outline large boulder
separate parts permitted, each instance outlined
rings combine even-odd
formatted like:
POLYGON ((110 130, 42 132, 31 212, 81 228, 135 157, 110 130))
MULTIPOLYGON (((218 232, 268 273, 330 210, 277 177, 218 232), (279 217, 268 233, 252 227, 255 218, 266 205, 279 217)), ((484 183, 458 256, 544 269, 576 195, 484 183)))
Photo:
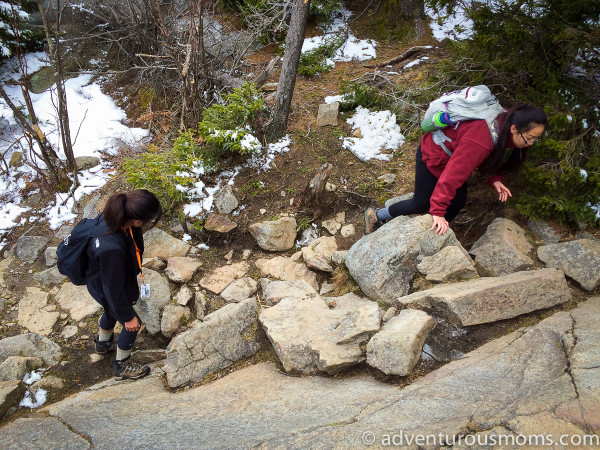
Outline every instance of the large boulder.
POLYGON ((260 258, 255 263, 256 267, 260 270, 261 276, 274 278, 278 280, 287 281, 303 280, 311 286, 315 291, 319 289, 316 274, 310 270, 303 264, 295 262, 288 258, 280 256, 270 259, 260 258))
MULTIPOLYGON (((149 333, 153 336, 161 332, 161 312, 163 308, 171 299, 171 295, 168 281, 159 273, 149 269, 144 269, 144 282, 150 284, 150 298, 140 298, 134 308, 138 314, 149 333)), ((138 282, 143 281, 138 276, 138 282)))
POLYGON ((27 447, 31 449, 35 448, 40 449, 59 448, 73 450, 88 450, 92 447, 89 442, 81 436, 71 430, 57 418, 51 417, 36 417, 32 418, 19 418, 8 424, 1 430, 0 434, 3 450, 19 450, 23 448, 24 443, 27 443, 27 447))
POLYGON ((237 279, 243 277, 249 269, 249 263, 243 261, 229 265, 228 265, 214 269, 213 271, 205 275, 200 281, 200 285, 204 288, 216 294, 220 294, 224 289, 237 279))
POLYGON ((291 217, 284 217, 273 221, 266 221, 252 224, 247 228, 251 234, 256 240, 258 244, 262 249, 270 251, 286 251, 291 249, 294 245, 297 232, 296 228, 297 226, 295 218, 291 217))
POLYGON ((167 348, 167 359, 164 367, 169 387, 176 387, 191 382, 201 381, 210 374, 230 366, 235 362, 243 358, 252 356, 259 350, 261 345, 258 333, 259 328, 257 319, 258 305, 255 299, 248 299, 239 303, 231 303, 205 317, 203 322, 198 323, 195 327, 174 337, 167 348))
POLYGON ((430 230, 433 223, 431 215, 424 215, 411 218, 405 216, 397 217, 355 243, 347 253, 345 263, 350 273, 365 294, 372 298, 391 305, 397 297, 407 294, 410 288, 410 283, 416 272, 416 267, 420 259, 424 256, 431 256, 447 246, 455 246, 462 248, 451 229, 441 236, 430 230))
POLYGON ((21 326, 34 333, 38 333, 45 336, 50 334, 54 325, 57 321, 60 315, 55 306, 48 303, 49 294, 46 292, 34 287, 28 287, 25 294, 19 303, 18 316, 18 322, 21 326))
POLYGON ((422 310, 406 309, 388 321, 369 341, 367 347, 367 364, 380 370, 386 374, 405 376, 410 373, 419 360, 423 346, 429 332, 435 324, 435 320, 422 310))
POLYGON ((154 228, 144 234, 144 258, 150 258, 158 257, 164 259, 176 256, 185 256, 191 247, 190 245, 183 241, 174 237, 158 228, 154 228))
POLYGON ((87 317, 93 315, 102 310, 102 306, 95 300, 91 296, 88 291, 86 286, 76 286, 69 282, 70 283, 64 283, 56 296, 56 299, 61 308, 68 311, 72 319, 78 322, 87 317))
POLYGON ((532 246, 528 241, 526 236, 524 230, 512 221, 504 218, 496 218, 488 227, 484 235, 477 240, 472 246, 469 252, 475 256, 475 261, 487 275, 496 276, 500 276, 515 272, 532 268, 534 264, 532 259, 527 254, 532 251, 532 246))
POLYGON ((37 258, 42 250, 48 242, 49 238, 42 236, 29 236, 25 235, 20 237, 17 243, 16 250, 16 254, 19 259, 23 262, 28 264, 32 264, 37 258))
POLYGON ((534 311, 554 306, 570 300, 571 294, 563 273, 559 270, 553 269, 540 269, 540 270, 520 272, 499 277, 487 277, 451 284, 443 284, 427 290, 401 297, 397 300, 404 306, 418 306, 431 309, 460 326, 467 326, 498 321, 511 318, 534 311))
POLYGON ((447 246, 434 255, 424 258, 417 266, 417 270, 425 276, 426 280, 434 282, 445 282, 462 280, 479 277, 474 263, 468 254, 461 248, 454 246, 447 246))
POLYGON ((547 266, 561 269, 566 275, 574 280, 582 286, 585 290, 591 291, 600 286, 600 241, 584 239, 538 247, 537 255, 547 266))
POLYGON ((321 371, 334 374, 345 368, 362 362, 366 359, 363 346, 374 332, 379 331, 381 317, 377 303, 362 299, 351 293, 329 302, 320 296, 304 297, 286 297, 274 306, 261 312, 259 319, 286 371, 294 373, 314 374, 321 371))
POLYGON ((4 362, 9 356, 29 356, 42 358, 45 364, 49 365, 53 365, 57 364, 62 356, 62 352, 60 346, 47 338, 34 333, 28 333, 6 338, 0 340, 0 362, 4 362))

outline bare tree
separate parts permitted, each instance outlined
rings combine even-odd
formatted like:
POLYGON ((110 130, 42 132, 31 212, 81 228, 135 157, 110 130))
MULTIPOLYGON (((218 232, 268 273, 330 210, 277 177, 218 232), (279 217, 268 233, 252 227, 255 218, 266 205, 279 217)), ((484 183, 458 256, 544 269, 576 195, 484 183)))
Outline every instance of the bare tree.
POLYGON ((285 135, 295 84, 301 52, 310 5, 310 0, 293 0, 290 24, 286 37, 284 59, 277 89, 275 96, 275 103, 268 123, 266 126, 266 137, 268 141, 272 142, 280 138, 285 135))

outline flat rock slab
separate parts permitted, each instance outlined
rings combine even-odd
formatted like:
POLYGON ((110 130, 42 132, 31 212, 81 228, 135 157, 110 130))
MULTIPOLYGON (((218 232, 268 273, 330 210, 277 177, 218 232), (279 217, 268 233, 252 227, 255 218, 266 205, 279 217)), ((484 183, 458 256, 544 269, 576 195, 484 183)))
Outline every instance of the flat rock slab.
POLYGON ((258 285, 257 281, 250 277, 243 277, 229 284, 227 288, 221 292, 221 297, 228 302, 239 302, 251 297, 256 293, 258 285))
POLYGON ((324 126, 338 126, 338 121, 340 102, 334 102, 329 104, 320 104, 319 106, 317 118, 317 126, 323 127, 324 126))
POLYGON ((23 236, 18 239, 16 250, 16 255, 21 261, 25 263, 32 264, 36 260, 44 246, 49 242, 49 238, 41 236, 23 236))
POLYGON ((591 291, 600 286, 600 241, 585 239, 543 246, 539 247, 537 252, 540 259, 548 266, 560 269, 569 277, 576 281, 586 290, 591 291))
POLYGON ((473 244, 470 250, 471 254, 475 255, 475 261, 483 271, 482 273, 493 276, 500 276, 526 269, 532 268, 534 264, 528 254, 532 249, 532 245, 528 242, 524 230, 512 221, 504 218, 496 218, 488 227, 484 235, 473 244))
POLYGON ((456 281, 474 278, 479 276, 474 263, 466 251, 460 247, 454 246, 449 246, 444 248, 434 255, 424 258, 417 266, 418 271, 423 274, 428 281, 437 282, 443 282, 456 281))
POLYGON ((414 293, 397 299, 403 305, 414 305, 432 309, 449 320, 460 326, 467 326, 498 321, 511 318, 534 311, 551 307, 570 300, 571 294, 562 271, 554 269, 541 269, 533 271, 519 272, 501 277, 487 277, 451 284, 443 284, 427 290, 414 293))
POLYGON ((49 365, 53 365, 57 364, 62 356, 62 352, 60 346, 49 339, 43 336, 33 333, 28 333, 2 339, 0 341, 0 363, 4 361, 11 356, 32 356, 42 358, 45 364, 49 365))
POLYGON ((288 297, 293 297, 298 299, 308 297, 316 297, 318 294, 315 289, 304 280, 286 281, 277 280, 269 283, 263 291, 263 301, 267 306, 272 306, 278 303, 282 299, 288 297))
POLYGON ((148 258, 151 259, 155 257, 166 259, 176 256, 185 256, 191 247, 190 245, 183 241, 174 237, 158 228, 154 228, 144 234, 144 258, 148 258))
POLYGON ((367 364, 380 370, 388 375, 395 375, 406 376, 410 373, 419 360, 423 346, 429 332, 435 324, 434 319, 421 310, 407 309, 400 312, 400 314, 390 319, 369 341, 367 347, 367 364))
POLYGON ((50 417, 45 418, 20 418, 0 429, 0 440, 4 450, 40 449, 58 448, 71 450, 86 449, 92 448, 90 444, 84 438, 73 432, 56 418, 50 417))
POLYGON ((296 228, 297 226, 295 218, 291 217, 283 217, 277 220, 261 222, 252 224, 247 229, 255 239, 261 248, 268 251, 286 251, 293 248, 297 232, 296 228))
MULTIPOLYGON (((534 327, 497 339, 425 376, 405 388, 385 384, 364 376, 338 378, 285 376, 271 363, 258 364, 232 373, 210 384, 176 393, 166 391, 158 374, 130 383, 105 382, 47 407, 42 410, 59 419, 75 433, 86 437, 97 448, 121 448, 124 437, 142 448, 365 448, 365 436, 376 447, 386 447, 384 438, 403 433, 404 439, 441 433, 451 440, 476 428, 478 434, 512 434, 503 424, 515 425, 520 430, 560 430, 599 432, 600 427, 594 425, 593 400, 597 408, 600 389, 595 385, 583 386, 578 380, 587 371, 589 379, 600 379, 600 366, 570 366, 574 379, 566 371, 572 361, 591 361, 600 354, 595 343, 600 342, 600 298, 595 298, 570 311, 557 313, 534 327), (127 417, 128 420, 97 420, 105 415, 109 410, 112 417, 127 417), (562 340, 573 342, 567 352, 562 340), (573 340, 574 335, 587 338, 573 340)), ((59 437, 54 443, 46 442, 46 449, 63 443, 59 437)))
POLYGON ((219 370, 230 366, 240 359, 254 355, 261 347, 258 332, 259 328, 257 319, 258 309, 258 302, 253 299, 248 299, 237 304, 231 303, 209 315, 200 323, 193 328, 174 337, 167 348, 167 359, 164 369, 167 375, 167 381, 170 387, 177 387, 190 382, 202 381, 206 376, 219 370))
POLYGON ((243 261, 241 262, 232 264, 214 269, 213 271, 205 275, 200 281, 200 285, 204 288, 216 294, 220 294, 224 289, 237 279, 243 277, 250 268, 249 263, 243 261))
POLYGON ((226 233, 236 228, 237 224, 225 216, 213 213, 207 215, 204 225, 204 228, 208 231, 215 231, 221 233, 226 233))
POLYGON ((347 253, 345 263, 350 273, 359 285, 364 293, 371 298, 389 304, 393 304, 396 298, 408 293, 411 285, 411 281, 415 274, 418 260, 421 256, 432 256, 446 246, 455 246, 462 247, 451 230, 440 236, 431 230, 433 220, 430 214, 411 218, 405 216, 397 217, 355 243, 347 253))
POLYGON ((311 286, 316 292, 319 288, 316 275, 316 273, 310 270, 303 264, 295 262, 285 257, 280 256, 270 259, 260 258, 255 263, 256 267, 260 270, 261 276, 274 278, 278 280, 287 281, 303 280, 311 286))
POLYGON ((190 257, 170 257, 167 262, 167 267, 164 274, 172 281, 178 283, 185 283, 190 281, 202 264, 200 260, 190 257))
POLYGON ((38 283, 45 287, 54 284, 60 284, 67 280, 67 277, 59 272, 57 267, 53 266, 45 270, 35 273, 33 277, 38 283))
POLYGON ((334 303, 319 296, 309 297, 288 297, 283 299, 273 307, 263 310, 259 317, 261 323, 286 371, 294 373, 314 374, 320 371, 334 374, 347 367, 363 362, 366 358, 362 344, 366 343, 372 334, 379 331, 381 319, 378 304, 361 298, 351 293, 334 299, 334 303))
POLYGON ((102 310, 102 306, 90 296, 86 286, 76 286, 69 282, 64 284, 56 296, 56 298, 61 308, 67 310, 72 319, 78 322, 87 317, 93 315, 102 310))
POLYGON ((24 296, 19 303, 18 320, 19 325, 34 333, 37 333, 46 336, 52 332, 52 328, 59 318, 60 314, 56 309, 54 305, 48 304, 48 300, 49 294, 46 292, 34 287, 28 287, 24 296))

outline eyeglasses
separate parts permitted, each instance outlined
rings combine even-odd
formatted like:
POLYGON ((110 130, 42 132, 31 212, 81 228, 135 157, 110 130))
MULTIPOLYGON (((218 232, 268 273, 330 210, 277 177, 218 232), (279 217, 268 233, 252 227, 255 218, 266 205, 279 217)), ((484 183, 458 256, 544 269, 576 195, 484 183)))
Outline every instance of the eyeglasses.
POLYGON ((533 139, 526 139, 523 134, 522 132, 519 132, 520 135, 523 140, 526 144, 531 145, 535 143, 535 142, 540 140, 541 138, 541 136, 538 137, 533 139))

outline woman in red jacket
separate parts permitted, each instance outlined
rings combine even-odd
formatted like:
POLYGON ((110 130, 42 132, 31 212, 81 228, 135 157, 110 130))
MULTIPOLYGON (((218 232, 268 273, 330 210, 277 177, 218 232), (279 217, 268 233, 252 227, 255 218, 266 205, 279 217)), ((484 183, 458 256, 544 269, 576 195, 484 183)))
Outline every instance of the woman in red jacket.
POLYGON ((385 221, 402 215, 430 213, 433 217, 432 229, 440 236, 447 231, 450 222, 466 204, 467 196, 467 180, 475 168, 488 177, 486 184, 491 186, 498 192, 500 201, 504 202, 513 195, 504 184, 502 174, 516 169, 523 163, 526 149, 539 139, 543 133, 547 122, 546 114, 539 107, 523 104, 518 104, 498 117, 499 135, 495 145, 492 139, 489 128, 485 120, 474 120, 462 122, 458 127, 448 126, 441 131, 452 140, 445 144, 452 154, 450 157, 441 147, 434 143, 431 132, 425 133, 416 154, 415 185, 413 198, 375 211, 372 207, 364 211, 365 234, 369 234, 385 221), (505 148, 511 149, 511 154, 507 162, 503 164, 505 148))

